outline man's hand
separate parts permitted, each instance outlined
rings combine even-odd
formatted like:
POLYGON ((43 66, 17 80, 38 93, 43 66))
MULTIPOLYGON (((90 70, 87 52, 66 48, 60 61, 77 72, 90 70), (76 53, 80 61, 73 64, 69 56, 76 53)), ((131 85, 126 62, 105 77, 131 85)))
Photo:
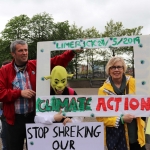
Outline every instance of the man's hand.
POLYGON ((60 112, 54 115, 54 120, 58 122, 60 122, 63 118, 67 118, 61 114, 62 112, 61 110, 60 112))
POLYGON ((25 98, 31 98, 35 96, 36 94, 36 92, 30 89, 25 89, 27 90, 22 90, 21 92, 21 96, 25 98))
POLYGON ((70 118, 66 118, 63 122, 64 125, 66 125, 66 123, 72 123, 72 120, 70 118))
POLYGON ((78 49, 72 50, 74 54, 81 53, 84 51, 82 47, 81 49, 78 49))
POLYGON ((74 50, 76 53, 80 53, 83 52, 83 48, 74 50))
POLYGON ((127 114, 122 117, 125 123, 131 123, 134 118, 137 118, 135 116, 128 114, 127 114))

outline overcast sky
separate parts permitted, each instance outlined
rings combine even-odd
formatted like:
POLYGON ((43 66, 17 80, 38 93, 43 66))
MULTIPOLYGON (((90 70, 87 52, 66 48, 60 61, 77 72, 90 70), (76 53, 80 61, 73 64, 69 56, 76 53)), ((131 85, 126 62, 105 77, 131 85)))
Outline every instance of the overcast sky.
POLYGON ((74 23, 79 27, 83 26, 83 30, 84 29, 90 28, 94 26, 101 33, 102 33, 107 22, 108 22, 112 19, 115 22, 122 22, 124 27, 127 28, 132 28, 140 26, 144 26, 141 32, 144 35, 150 34, 150 1, 148 0, 0 0, 0 32, 4 29, 9 20, 13 18, 14 16, 18 16, 22 14, 24 14, 31 18, 32 16, 37 14, 40 13, 45 12, 49 14, 54 18, 54 22, 59 22, 68 20, 70 25, 74 23))

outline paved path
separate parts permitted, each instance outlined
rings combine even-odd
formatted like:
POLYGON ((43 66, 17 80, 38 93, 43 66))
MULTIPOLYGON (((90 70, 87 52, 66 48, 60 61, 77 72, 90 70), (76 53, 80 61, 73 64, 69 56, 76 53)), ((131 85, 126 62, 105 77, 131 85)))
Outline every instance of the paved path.
POLYGON ((98 88, 74 88, 74 89, 77 93, 79 95, 97 95, 98 91, 98 88))

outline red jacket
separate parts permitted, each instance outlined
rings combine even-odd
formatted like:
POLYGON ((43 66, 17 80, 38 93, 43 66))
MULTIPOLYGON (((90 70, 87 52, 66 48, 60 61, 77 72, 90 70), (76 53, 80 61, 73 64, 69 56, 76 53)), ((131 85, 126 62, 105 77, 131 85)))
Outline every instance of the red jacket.
MULTIPOLYGON (((15 116, 15 109, 14 104, 15 100, 19 98, 21 95, 21 90, 19 89, 15 89, 14 91, 12 83, 14 79, 16 76, 16 72, 14 69, 14 59, 12 62, 4 66, 0 69, 0 102, 3 102, 3 112, 7 122, 8 123, 12 125, 14 124, 15 116)), ((51 69, 55 66, 60 65, 64 67, 66 67, 68 64, 72 59, 74 55, 75 54, 71 51, 66 51, 61 55, 56 56, 53 58, 51 58, 51 69)), ((29 75, 32 90, 36 91, 36 60, 28 60, 26 69, 29 75)), ((34 97, 34 101, 35 103, 35 99, 34 97)))

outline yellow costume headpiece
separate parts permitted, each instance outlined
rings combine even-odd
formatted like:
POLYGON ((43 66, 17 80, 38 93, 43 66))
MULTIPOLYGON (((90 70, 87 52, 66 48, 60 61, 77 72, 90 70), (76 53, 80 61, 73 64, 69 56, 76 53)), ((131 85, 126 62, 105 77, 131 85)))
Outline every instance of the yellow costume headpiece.
POLYGON ((46 76, 43 78, 47 79, 45 80, 50 79, 50 81, 51 85, 57 95, 58 91, 63 91, 67 85, 67 79, 68 77, 72 77, 74 75, 72 74, 68 74, 65 68, 61 66, 55 66, 52 70, 50 76, 46 76))

